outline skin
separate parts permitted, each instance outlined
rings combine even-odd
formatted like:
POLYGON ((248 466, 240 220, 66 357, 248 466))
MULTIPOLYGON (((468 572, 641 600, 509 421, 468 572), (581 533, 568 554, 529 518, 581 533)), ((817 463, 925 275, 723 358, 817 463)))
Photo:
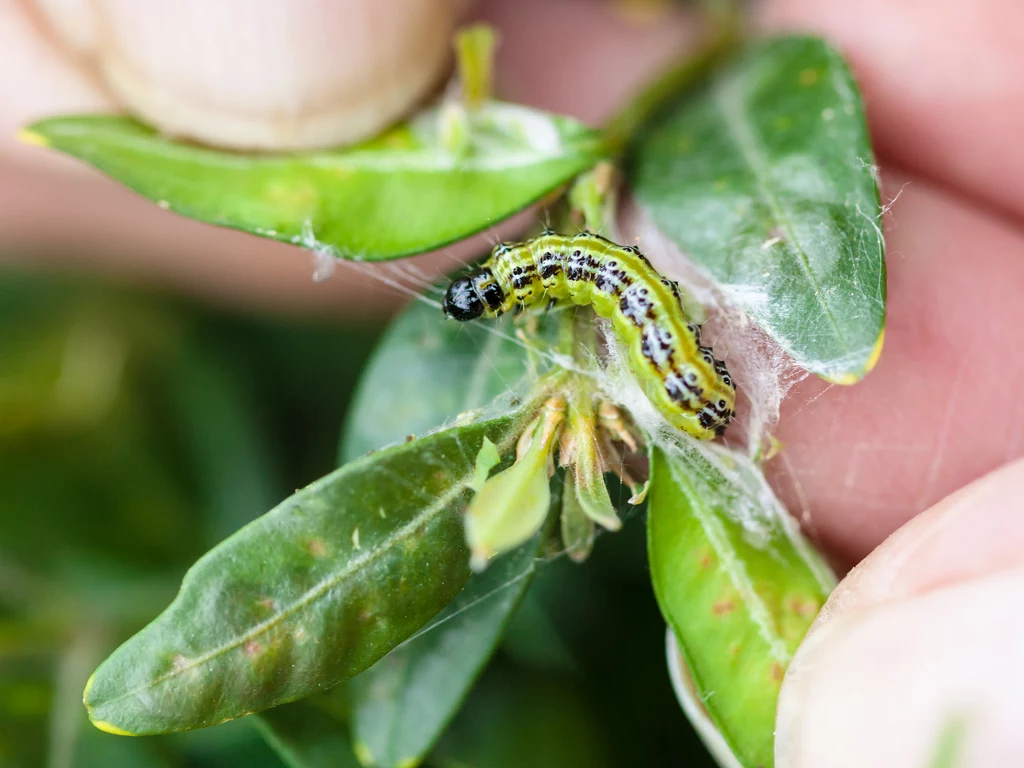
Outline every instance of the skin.
MULTIPOLYGON (((958 716, 965 722, 959 766, 1024 765, 1021 706, 1024 674, 1019 605, 1024 604, 1024 466, 1012 462, 1024 454, 1024 406, 1016 395, 1024 381, 1024 331, 1019 298, 1024 281, 1024 79, 1020 77, 1024 6, 1014 0, 766 0, 756 7, 763 31, 812 31, 828 36, 850 60, 863 87, 884 184, 890 299, 886 346, 876 370, 857 387, 835 387, 809 377, 790 392, 777 432, 785 451, 769 465, 775 486, 812 535, 841 564, 863 563, 845 580, 788 672, 780 705, 777 765, 782 766, 926 765, 943 729, 958 716)), ((313 287, 307 257, 288 248, 176 219, 74 165, 3 143, 0 148, 0 242, 29 258, 123 275, 263 310, 366 312, 388 295, 350 275, 313 287)), ((597 121, 694 39, 692 23, 681 11, 632 25, 600 4, 574 0, 484 2, 477 12, 497 24, 503 36, 496 69, 503 97, 597 121), (590 43, 565 56, 566 28, 590 43)), ((0 79, 0 125, 10 128, 43 112, 115 107, 89 57, 33 21, 26 0, 0 9, 0 49, 16 78, 0 79)), ((213 29, 227 43, 251 34, 260 14, 249 14, 213 29)), ((259 84, 238 74, 240 91, 254 94, 253 120, 270 119, 258 109, 259 84)), ((354 25, 339 23, 332 40, 344 52, 354 25)), ((236 55, 288 57, 288 50, 253 49, 236 55)), ((210 62, 169 58, 176 67, 201 69, 210 62)), ((378 29, 381 36, 402 33, 400 23, 378 29)), ((299 77, 292 89, 312 93, 316 89, 299 77)))

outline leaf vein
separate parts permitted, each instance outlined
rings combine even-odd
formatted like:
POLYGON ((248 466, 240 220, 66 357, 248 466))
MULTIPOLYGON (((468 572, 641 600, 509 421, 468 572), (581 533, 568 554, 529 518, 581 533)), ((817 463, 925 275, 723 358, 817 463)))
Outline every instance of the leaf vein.
POLYGON ((728 135, 739 149, 750 168, 759 190, 777 223, 785 233, 797 257, 796 262, 812 287, 815 300, 832 327, 834 336, 846 355, 850 352, 849 345, 826 299, 820 283, 812 271, 807 253, 797 238, 788 212, 773 188, 763 150, 752 131, 748 129, 749 117, 744 109, 741 93, 740 77, 735 77, 730 81, 715 88, 715 99, 722 111, 724 124, 728 135))

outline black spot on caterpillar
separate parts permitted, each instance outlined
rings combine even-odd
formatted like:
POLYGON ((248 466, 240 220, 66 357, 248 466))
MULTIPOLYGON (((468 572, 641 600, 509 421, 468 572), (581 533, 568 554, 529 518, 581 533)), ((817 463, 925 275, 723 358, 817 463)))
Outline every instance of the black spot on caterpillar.
POLYGON ((723 362, 715 359, 710 348, 701 345, 700 329, 683 314, 677 284, 661 276, 635 247, 621 247, 591 232, 568 236, 546 233, 527 242, 496 245, 489 260, 477 270, 452 282, 445 295, 442 307, 446 315, 462 322, 482 316, 491 317, 565 298, 579 305, 591 305, 597 314, 612 321, 615 332, 627 348, 629 365, 648 397, 671 424, 702 440, 721 435, 734 415, 735 385, 723 362))

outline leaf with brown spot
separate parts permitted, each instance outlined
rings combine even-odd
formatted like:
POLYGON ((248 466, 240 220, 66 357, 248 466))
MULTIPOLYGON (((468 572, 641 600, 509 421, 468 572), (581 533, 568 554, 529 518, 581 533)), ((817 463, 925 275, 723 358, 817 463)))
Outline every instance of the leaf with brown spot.
POLYGON ((402 768, 419 763, 441 736, 486 665, 532 581, 546 536, 539 534, 523 546, 491 563, 483 573, 474 574, 463 591, 418 634, 347 684, 352 703, 352 739, 361 757, 382 768, 402 768))
POLYGON ((690 445, 663 444, 653 451, 648 512, 648 541, 651 576, 661 610, 674 633, 698 691, 712 719, 741 763, 747 767, 773 765, 774 717, 780 684, 789 660, 834 583, 834 578, 772 495, 757 467, 739 456, 711 447, 710 458, 690 445))
POLYGON ((211 550, 190 569, 174 602, 152 623, 113 653, 95 672, 85 691, 85 703, 95 724, 106 731, 134 734, 155 734, 201 727, 294 700, 331 686, 362 671, 421 627, 458 593, 469 576, 462 517, 477 454, 485 437, 500 448, 508 462, 528 410, 496 419, 455 427, 377 452, 345 466, 300 491, 211 550), (355 527, 360 529, 359 542, 352 541, 355 527), (268 616, 267 600, 276 607, 268 616))

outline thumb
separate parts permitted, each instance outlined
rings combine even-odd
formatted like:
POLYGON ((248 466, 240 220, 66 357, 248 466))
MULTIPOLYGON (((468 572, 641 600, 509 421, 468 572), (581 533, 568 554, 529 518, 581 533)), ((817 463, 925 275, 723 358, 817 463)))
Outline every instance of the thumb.
POLYGON ((347 143, 371 136, 402 115, 440 81, 449 60, 451 33, 464 0, 391 0, 370 3, 359 0, 227 0, 180 0, 174 3, 139 3, 134 0, 34 0, 61 45, 95 67, 103 84, 122 105, 168 133, 228 147, 254 149, 296 149, 347 143))
POLYGON ((778 768, 891 766, 928 768, 941 765, 994 768, 1024 764, 1024 644, 1024 523, 1024 462, 1015 462, 961 490, 897 530, 840 584, 793 660, 782 687, 777 724, 776 756, 778 768))

